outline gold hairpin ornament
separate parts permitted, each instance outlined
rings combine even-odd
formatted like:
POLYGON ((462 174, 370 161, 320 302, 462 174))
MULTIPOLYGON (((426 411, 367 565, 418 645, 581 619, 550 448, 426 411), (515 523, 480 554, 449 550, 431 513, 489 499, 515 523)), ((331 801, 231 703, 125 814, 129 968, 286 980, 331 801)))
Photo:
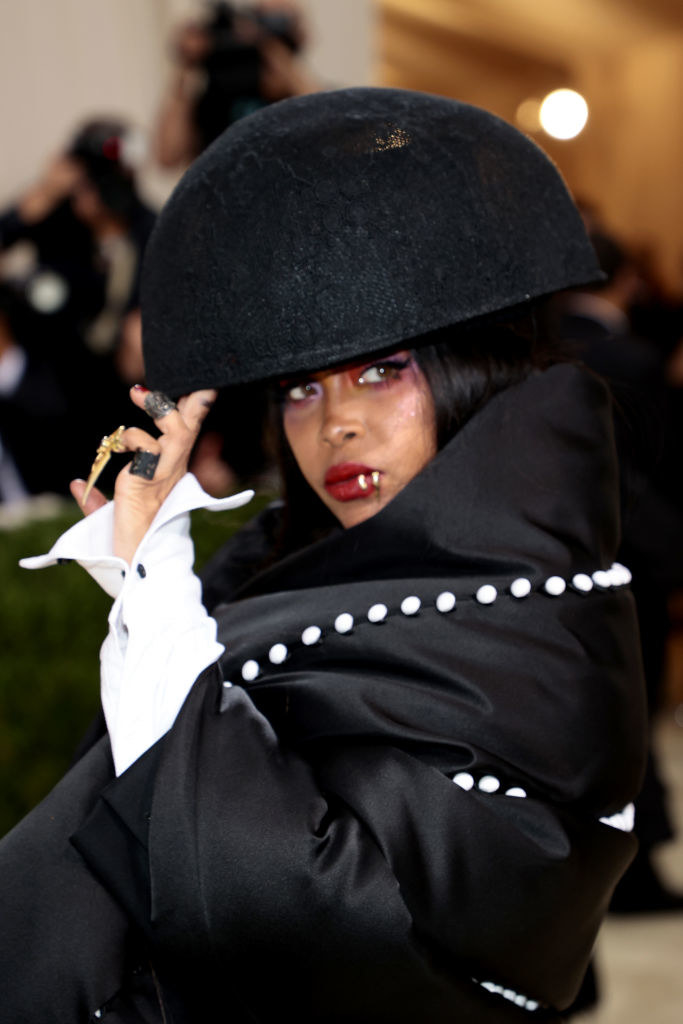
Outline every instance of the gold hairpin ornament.
POLYGON ((81 507, 84 507, 92 489, 113 454, 125 451, 126 447, 121 442, 122 435, 126 428, 125 425, 120 425, 112 434, 104 436, 98 447, 95 459, 92 466, 81 501, 81 507))

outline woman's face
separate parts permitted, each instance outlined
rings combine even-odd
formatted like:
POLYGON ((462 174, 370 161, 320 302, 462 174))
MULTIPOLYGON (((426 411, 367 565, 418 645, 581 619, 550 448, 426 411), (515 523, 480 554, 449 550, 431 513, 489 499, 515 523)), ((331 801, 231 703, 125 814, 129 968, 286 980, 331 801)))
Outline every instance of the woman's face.
POLYGON ((375 515, 413 478, 436 453, 436 434, 433 401, 427 383, 409 350, 399 350, 381 358, 367 359, 283 383, 284 402, 283 421, 285 435, 302 474, 314 491, 346 529, 375 515))

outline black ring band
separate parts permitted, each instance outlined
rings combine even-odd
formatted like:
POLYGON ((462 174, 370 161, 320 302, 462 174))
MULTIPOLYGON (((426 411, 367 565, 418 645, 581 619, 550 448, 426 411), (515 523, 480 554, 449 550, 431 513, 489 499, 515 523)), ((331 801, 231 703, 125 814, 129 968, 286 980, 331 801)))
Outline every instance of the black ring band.
POLYGON ((130 464, 129 472, 133 475, 149 480, 153 479, 160 458, 160 454, 151 453, 140 449, 136 451, 130 464))

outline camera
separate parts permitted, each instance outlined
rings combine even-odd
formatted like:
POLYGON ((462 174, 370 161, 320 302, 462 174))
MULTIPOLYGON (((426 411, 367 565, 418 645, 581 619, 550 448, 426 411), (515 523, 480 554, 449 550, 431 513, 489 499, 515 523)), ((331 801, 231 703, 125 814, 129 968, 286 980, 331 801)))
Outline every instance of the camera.
POLYGON ((271 102, 274 97, 264 95, 262 85, 264 65, 263 47, 275 38, 293 54, 299 51, 301 40, 299 20, 286 9, 262 11, 257 6, 237 6, 222 0, 211 4, 208 16, 201 28, 206 44, 198 64, 204 73, 204 87, 198 98, 194 112, 194 119, 202 149, 231 123, 271 102))
POLYGON ((225 96, 235 99, 245 96, 260 97, 260 77, 262 64, 261 45, 270 38, 275 38, 284 43, 294 54, 299 48, 296 20, 285 12, 261 12, 257 8, 245 7, 236 8, 228 2, 212 3, 212 12, 205 26, 209 47, 202 64, 208 75, 220 79, 221 90, 225 96))

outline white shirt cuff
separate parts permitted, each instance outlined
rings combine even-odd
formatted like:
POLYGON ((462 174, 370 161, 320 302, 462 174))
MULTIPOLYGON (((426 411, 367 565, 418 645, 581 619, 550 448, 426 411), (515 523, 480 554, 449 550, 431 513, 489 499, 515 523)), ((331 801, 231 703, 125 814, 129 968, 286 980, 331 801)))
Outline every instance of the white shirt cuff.
POLYGON ((254 494, 250 490, 224 499, 213 499, 202 490, 194 477, 188 474, 178 483, 164 503, 135 553, 131 566, 112 555, 113 503, 109 503, 65 532, 46 555, 20 560, 24 568, 40 568, 67 559, 79 562, 115 600, 109 614, 109 633, 101 648, 102 703, 111 741, 116 771, 119 775, 170 728, 195 679, 223 653, 224 647, 216 641, 216 624, 201 603, 201 584, 193 572, 194 550, 190 534, 190 511, 201 507, 218 510, 235 508, 248 502, 254 494))

